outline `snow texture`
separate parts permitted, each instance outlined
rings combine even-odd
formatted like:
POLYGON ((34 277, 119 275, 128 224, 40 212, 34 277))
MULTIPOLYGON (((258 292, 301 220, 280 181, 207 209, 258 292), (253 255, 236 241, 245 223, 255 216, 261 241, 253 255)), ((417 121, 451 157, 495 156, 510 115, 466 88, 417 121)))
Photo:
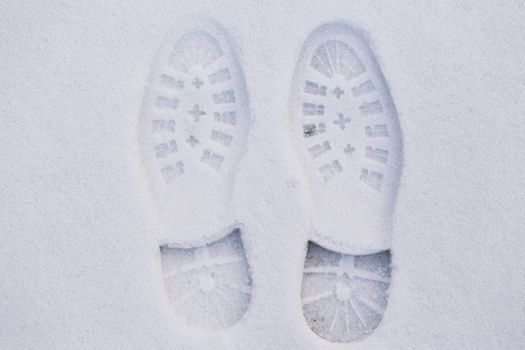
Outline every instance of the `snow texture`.
MULTIPOLYGON (((521 1, 368 2, 254 1, 40 2, 7 0, 0 3, 0 112, 3 120, 0 126, 0 204, 0 349, 410 349, 521 350, 525 343, 525 279, 521 268, 525 262, 525 151, 525 64, 525 4, 521 1), (309 258, 320 235, 312 228, 326 209, 313 206, 308 182, 291 131, 294 74, 305 41, 317 27, 342 20, 358 30, 375 55, 397 112, 403 143, 401 175, 391 223, 390 254, 348 261, 349 252, 323 252, 341 266, 378 266, 380 278, 389 279, 388 300, 379 287, 373 307, 386 307, 381 320, 370 313, 369 324, 376 327, 367 337, 348 333, 345 337, 362 339, 352 342, 331 341, 321 328, 313 328, 304 309, 305 285, 318 260, 309 258), (192 248, 192 232, 179 227, 165 227, 146 162, 140 128, 152 73, 158 66, 159 49, 200 20, 212 17, 224 28, 245 80, 249 126, 235 172, 225 210, 225 226, 199 236, 200 249, 192 248), (250 292, 249 298, 238 296, 225 300, 227 313, 206 314, 206 303, 196 299, 198 309, 170 307, 169 282, 176 290, 184 280, 166 281, 165 275, 185 265, 186 256, 191 268, 203 276, 192 290, 216 299, 212 287, 237 275, 240 291, 250 292), (237 260, 236 275, 214 273, 209 262, 215 258, 237 260), (181 322, 181 315, 191 315, 192 322, 181 322)), ((186 210, 185 201, 206 212, 211 204, 197 189, 196 198, 181 198, 175 205, 186 210)), ((346 271, 335 289, 340 298, 320 311, 338 306, 349 292, 346 271)), ((222 135, 209 132, 210 142, 229 142, 222 135)), ((156 148, 160 156, 175 149, 169 144, 156 148)), ((170 107, 169 99, 158 103, 170 107)))

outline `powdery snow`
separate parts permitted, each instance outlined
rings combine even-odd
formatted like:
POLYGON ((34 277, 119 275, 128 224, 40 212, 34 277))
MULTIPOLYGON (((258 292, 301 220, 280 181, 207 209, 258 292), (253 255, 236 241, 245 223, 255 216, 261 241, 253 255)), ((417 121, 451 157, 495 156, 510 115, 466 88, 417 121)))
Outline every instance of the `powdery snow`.
POLYGON ((0 348, 5 349, 488 349, 520 350, 525 346, 525 279, 521 268, 525 261, 524 219, 525 127, 522 115, 525 108, 525 7, 521 1, 482 3, 477 1, 407 2, 290 1, 284 2, 219 1, 91 2, 87 3, 8 1, 0 3, 0 84, 1 90, 0 171, 0 348), (301 46, 315 27, 336 20, 345 20, 363 31, 379 62, 395 104, 403 136, 403 167, 393 222, 391 280, 388 305, 380 326, 363 341, 346 344, 330 343, 312 332, 304 318, 301 303, 301 284, 312 219, 298 160, 289 135, 290 97, 293 75, 301 46), (240 164, 231 208, 241 226, 242 241, 251 273, 251 301, 243 317, 230 328, 206 332, 179 324, 166 303, 158 236, 166 228, 157 220, 153 198, 140 153, 138 129, 145 89, 159 49, 172 32, 194 20, 213 17, 230 35, 245 76, 252 122, 240 164))

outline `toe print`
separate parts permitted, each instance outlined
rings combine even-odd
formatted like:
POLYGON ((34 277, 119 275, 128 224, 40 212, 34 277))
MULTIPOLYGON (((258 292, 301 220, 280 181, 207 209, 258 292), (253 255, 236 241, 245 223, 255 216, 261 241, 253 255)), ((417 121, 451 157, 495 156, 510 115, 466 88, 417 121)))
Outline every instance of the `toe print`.
POLYGON ((389 148, 397 146, 397 135, 388 135, 388 128, 395 129, 391 124, 397 122, 391 118, 392 111, 389 105, 389 95, 375 87, 384 85, 378 73, 364 57, 360 56, 350 43, 340 40, 326 40, 319 43, 313 52, 308 65, 301 75, 302 92, 296 102, 300 108, 301 132, 312 139, 303 139, 305 149, 310 152, 315 138, 322 138, 321 143, 330 142, 332 151, 317 159, 317 168, 320 177, 328 181, 336 177, 326 177, 324 171, 326 165, 336 160, 341 164, 342 170, 335 175, 343 176, 348 171, 353 172, 356 178, 361 179, 358 161, 368 164, 372 171, 382 175, 375 179, 376 183, 372 186, 363 178, 363 184, 375 190, 380 190, 383 175, 388 171, 381 163, 387 163, 389 148), (348 140, 352 140, 352 147, 358 156, 351 159, 340 159, 341 154, 347 153, 348 140), (323 135, 316 131, 316 125, 323 125, 323 135))
MULTIPOLYGON (((168 136, 179 145, 178 152, 162 152, 162 156, 157 158, 158 169, 163 169, 179 162, 183 163, 186 169, 182 175, 205 171, 223 172, 223 164, 228 164, 224 172, 229 171, 237 156, 236 149, 232 151, 232 145, 239 144, 243 141, 247 128, 246 98, 243 83, 239 83, 241 76, 239 67, 232 57, 212 34, 200 29, 187 34, 176 40, 174 44, 167 49, 168 56, 153 77, 150 99, 153 103, 149 104, 147 116, 151 121, 153 132, 145 137, 146 141, 156 143, 151 147, 154 153, 159 154, 158 144, 166 144, 168 136)), ((165 185, 171 186, 177 183, 170 176, 170 181, 165 181, 165 185)))

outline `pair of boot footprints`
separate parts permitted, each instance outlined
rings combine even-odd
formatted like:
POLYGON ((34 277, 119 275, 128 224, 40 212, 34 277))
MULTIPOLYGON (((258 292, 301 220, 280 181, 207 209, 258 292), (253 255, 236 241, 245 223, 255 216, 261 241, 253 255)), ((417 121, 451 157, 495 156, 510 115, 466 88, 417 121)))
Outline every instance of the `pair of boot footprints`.
MULTIPOLYGON (((377 61, 360 31, 345 23, 337 22, 323 25, 313 31, 302 47, 296 67, 290 99, 290 134, 303 167, 313 209, 312 232, 306 254, 301 294, 303 313, 310 328, 321 337, 334 342, 347 342, 362 339, 371 333, 380 323, 387 305, 391 268, 390 243, 392 213, 398 186, 402 157, 401 132, 395 107, 377 61)), ((241 67, 224 31, 217 24, 205 23, 167 42, 160 51, 147 89, 140 126, 140 142, 162 232, 161 261, 167 296, 176 317, 193 327, 218 330, 232 326, 243 317, 251 301, 252 283, 239 229, 230 209, 234 175, 246 140, 250 123, 247 91, 241 67)))

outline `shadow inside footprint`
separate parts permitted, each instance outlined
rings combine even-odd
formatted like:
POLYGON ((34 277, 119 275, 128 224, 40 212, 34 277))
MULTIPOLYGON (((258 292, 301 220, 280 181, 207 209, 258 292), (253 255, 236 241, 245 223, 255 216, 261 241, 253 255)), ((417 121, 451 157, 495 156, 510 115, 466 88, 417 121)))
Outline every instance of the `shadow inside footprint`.
POLYGON ((304 316, 311 329, 321 337, 334 342, 346 342, 358 340, 367 336, 379 325, 387 305, 388 291, 390 280, 390 251, 384 251, 368 255, 351 255, 339 253, 326 249, 309 241, 305 264, 302 286, 302 303, 304 316))
POLYGON ((243 317, 248 307, 251 299, 251 281, 249 269, 240 234, 240 230, 236 229, 229 235, 217 241, 196 248, 170 248, 166 246, 160 246, 163 275, 169 301, 176 316, 191 326, 207 329, 222 329, 230 327, 243 317))

